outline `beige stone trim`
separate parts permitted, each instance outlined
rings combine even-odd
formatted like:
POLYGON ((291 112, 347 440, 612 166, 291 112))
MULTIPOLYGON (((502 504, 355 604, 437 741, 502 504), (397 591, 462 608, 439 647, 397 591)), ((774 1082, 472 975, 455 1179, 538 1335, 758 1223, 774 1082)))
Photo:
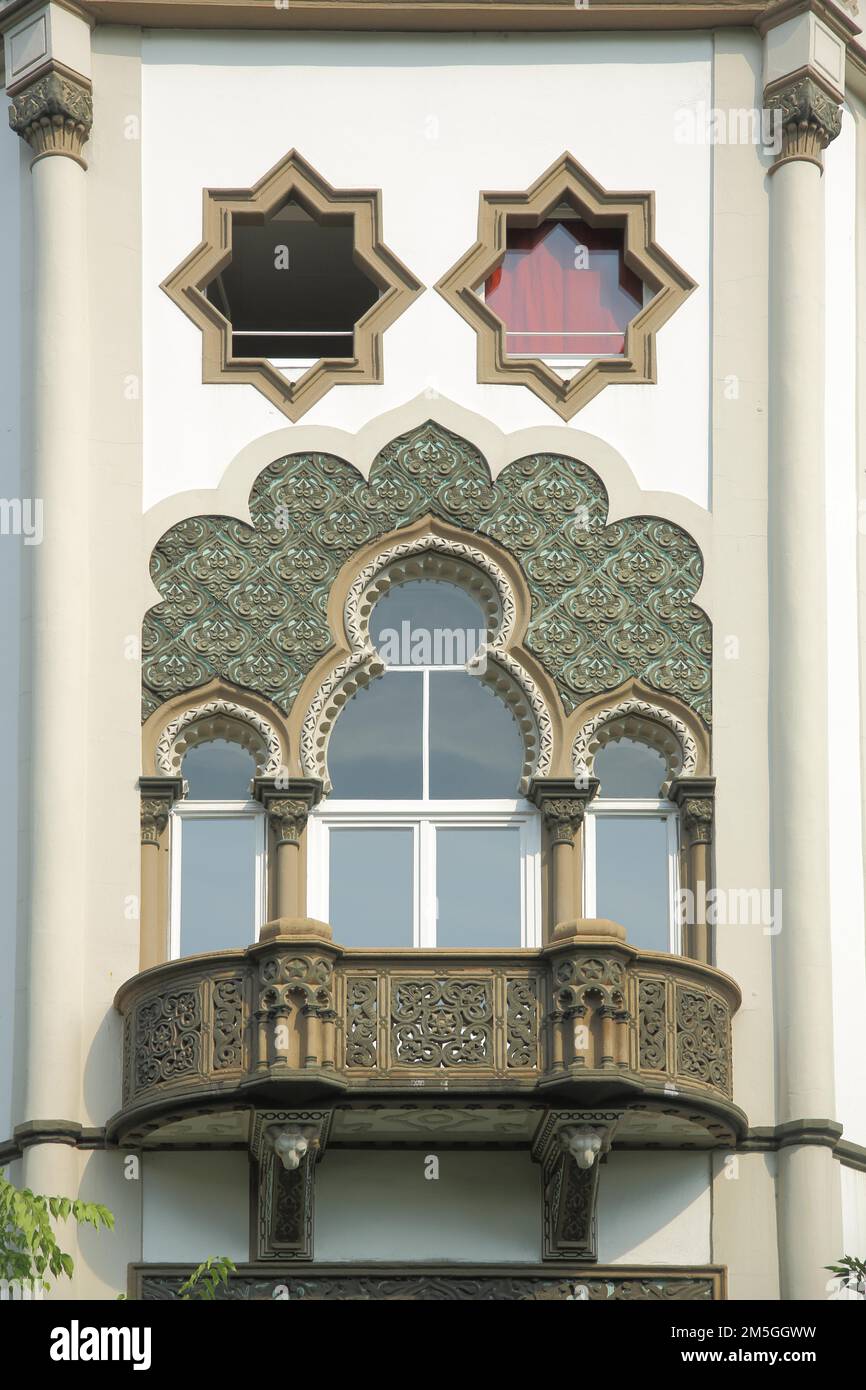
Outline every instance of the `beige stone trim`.
POLYGON ((288 764, 290 747, 285 717, 275 704, 252 691, 242 690, 219 678, 215 678, 207 684, 173 697, 155 710, 142 727, 142 769, 145 776, 180 776, 183 755, 188 747, 211 738, 228 738, 248 748, 257 759, 257 775, 274 776, 288 764))
POLYGON ((203 333, 203 383, 238 382, 252 385, 289 418, 296 421, 335 384, 380 384, 383 380, 382 335, 423 289, 419 281, 383 243, 381 197, 379 190, 336 190, 293 149, 250 189, 205 189, 203 195, 203 240, 160 286, 203 333), (268 360, 239 358, 232 356, 232 325, 205 295, 204 289, 231 260, 233 215, 243 215, 247 221, 264 221, 292 196, 311 214, 324 220, 338 212, 354 219, 355 256, 367 275, 380 288, 380 297, 355 325, 353 359, 320 359, 296 381, 289 381, 268 360))
POLYGON ((444 31, 535 31, 539 32, 617 30, 688 30, 752 26, 773 8, 772 0, 679 0, 594 0, 584 9, 576 9, 573 0, 468 0, 464 3, 451 3, 447 0, 292 0, 286 9, 278 9, 270 0, 143 0, 86 0, 86 10, 101 22, 163 28, 397 30, 444 31))
POLYGON ((82 154, 83 147, 89 138, 93 120, 92 87, 88 80, 52 61, 41 68, 38 75, 15 87, 10 93, 9 123, 12 129, 31 145, 35 156, 33 162, 50 154, 70 157, 86 169, 87 165, 82 154))
POLYGON ((607 192, 567 151, 524 192, 482 192, 479 200, 478 241, 436 285, 438 291, 478 334, 478 382, 493 384, 513 383, 527 386, 564 419, 569 419, 609 384, 645 384, 657 381, 655 335, 697 285, 654 241, 654 194, 650 192, 607 192), (622 226, 625 236, 624 261, 653 292, 651 300, 635 315, 626 330, 622 357, 595 357, 567 381, 540 358, 511 358, 506 351, 505 325, 476 292, 505 255, 508 219, 519 219, 522 226, 537 226, 564 200, 571 202, 590 226, 622 226))
POLYGON ((624 738, 634 738, 648 744, 662 753, 667 761, 667 782, 675 776, 694 776, 698 762, 698 743, 686 722, 667 710, 654 694, 647 699, 631 695, 610 702, 591 716, 580 728, 574 740, 572 752, 575 777, 591 777, 596 753, 604 744, 624 738))

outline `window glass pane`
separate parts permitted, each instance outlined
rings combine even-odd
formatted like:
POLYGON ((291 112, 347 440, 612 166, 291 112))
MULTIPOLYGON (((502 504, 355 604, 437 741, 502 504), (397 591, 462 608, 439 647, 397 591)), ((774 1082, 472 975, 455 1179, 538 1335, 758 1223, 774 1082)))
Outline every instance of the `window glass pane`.
POLYGON ((180 955, 187 955, 245 946, 251 943, 255 934, 255 873, 257 817, 187 817, 183 818, 181 832, 181 910, 180 955))
POLYGON ((392 665, 466 665, 486 637, 486 622, 480 605, 457 585, 428 581, 413 581, 389 590, 376 604, 370 619, 371 639, 385 662, 392 665))
POLYGON ((329 917, 335 942, 343 946, 402 947, 413 945, 414 858, 412 829, 407 827, 355 828, 331 828, 329 835, 330 870, 329 917))
POLYGON ((513 799, 517 797, 523 759, 522 741, 517 726, 508 709, 478 678, 463 672, 431 673, 429 726, 430 748, 430 797, 436 799, 513 799))
POLYGON ((600 781, 599 798, 644 798, 659 799, 662 786, 667 777, 667 761, 659 751, 635 740, 623 739, 604 745, 594 757, 594 774, 600 781))
POLYGON ((670 949, 667 824, 663 817, 596 816, 595 820, 596 836, 596 916, 617 922, 626 927, 629 944, 648 950, 666 951, 670 949))
POLYGON ((624 329, 642 306, 643 292, 642 282, 624 263, 622 229, 594 228, 577 219, 549 219, 535 228, 507 226, 507 250, 502 262, 485 283, 485 301, 505 323, 507 352, 519 355, 615 355, 624 352, 624 329))
POLYGON ((518 947, 521 942, 520 832, 518 827, 455 827, 437 829, 437 946, 518 947))
POLYGON ((328 766, 335 798, 366 799, 420 799, 423 793, 422 744, 423 677, 421 673, 392 672, 378 679, 354 695, 337 718, 328 747, 328 766))
POLYGON ((189 784, 188 800, 248 800, 251 795, 250 783, 255 774, 255 762, 253 756, 238 744, 225 740, 217 740, 196 745, 185 754, 182 764, 182 774, 189 784))

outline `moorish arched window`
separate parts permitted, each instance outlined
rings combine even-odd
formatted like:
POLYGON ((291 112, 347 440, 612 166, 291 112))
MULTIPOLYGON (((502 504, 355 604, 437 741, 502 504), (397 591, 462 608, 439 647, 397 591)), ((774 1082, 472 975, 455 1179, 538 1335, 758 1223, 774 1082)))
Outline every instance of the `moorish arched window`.
POLYGON ((593 771, 600 784, 597 796, 588 805, 585 820, 584 888, 586 916, 610 919, 626 927, 629 944, 647 950, 681 952, 678 922, 678 808, 664 795, 669 778, 668 760, 661 751, 635 739, 624 737, 606 743, 595 753, 593 771))
POLYGON ((311 915, 330 922, 336 942, 351 947, 513 947, 539 944, 539 834, 537 812, 519 792, 525 754, 519 730, 509 710, 482 681, 487 622, 477 601, 455 584, 420 579, 392 587, 377 602, 370 619, 370 636, 384 665, 383 674, 352 696, 335 722, 327 750, 332 792, 310 819, 309 899, 311 915))

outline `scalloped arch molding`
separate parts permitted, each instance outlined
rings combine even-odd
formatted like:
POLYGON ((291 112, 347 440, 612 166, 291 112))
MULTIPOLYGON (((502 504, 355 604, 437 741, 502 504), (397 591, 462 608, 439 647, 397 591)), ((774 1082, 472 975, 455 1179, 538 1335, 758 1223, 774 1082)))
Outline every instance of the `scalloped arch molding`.
POLYGON ((510 553, 522 568, 533 602, 524 644, 553 678, 566 711, 634 676, 660 692, 676 695, 710 723, 711 631, 708 616, 692 601, 703 576, 698 544, 681 527, 657 517, 635 516, 608 523, 608 496, 601 479, 584 463, 559 453, 538 453, 512 461, 493 481, 485 458, 472 444, 430 420, 387 444, 375 458, 367 482, 352 464, 332 455, 306 451, 277 459, 260 472, 250 494, 251 525, 227 516, 197 516, 179 522, 160 538, 151 557, 151 576, 163 599, 146 613, 143 628, 143 719, 167 699, 218 677, 258 693, 288 712, 306 676, 333 643, 326 616, 330 589, 343 564, 364 545, 430 514, 470 533, 486 536, 510 553))

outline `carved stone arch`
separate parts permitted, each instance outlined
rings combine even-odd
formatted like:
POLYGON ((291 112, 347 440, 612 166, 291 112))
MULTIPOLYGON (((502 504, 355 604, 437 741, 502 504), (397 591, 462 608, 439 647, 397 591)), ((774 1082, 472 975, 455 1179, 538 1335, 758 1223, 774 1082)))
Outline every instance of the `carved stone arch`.
POLYGON ((283 740, 274 725, 256 710, 240 702, 220 697, 197 701, 174 715, 164 724, 155 741, 153 759, 157 776, 176 777, 180 775, 184 755, 193 746, 219 739, 225 739, 239 744, 251 753, 255 761, 257 776, 274 777, 286 766, 287 754, 283 740))
POLYGON ((578 729, 572 745, 572 761, 575 778, 585 779, 593 777, 596 754, 605 744, 627 738, 642 742, 659 751, 665 757, 667 770, 663 791, 667 789, 675 777, 694 777, 698 771, 700 752, 697 740, 685 720, 655 701, 632 694, 614 701, 595 711, 578 729))
POLYGON ((327 767, 327 746, 336 720, 345 703, 360 689, 383 674, 385 667, 370 640, 369 621, 376 602, 392 587, 420 578, 456 583, 476 598, 487 620, 490 640, 482 646, 470 669, 507 705, 520 731, 524 752, 520 789, 526 793, 533 776, 548 776, 553 758, 553 725, 546 697, 528 669, 510 651, 518 624, 518 606, 512 582, 504 569, 476 545, 430 531, 387 546, 364 564, 348 587, 343 614, 345 636, 352 649, 326 674, 309 702, 300 733, 300 760, 305 775, 321 779, 327 793, 331 788, 327 767))

